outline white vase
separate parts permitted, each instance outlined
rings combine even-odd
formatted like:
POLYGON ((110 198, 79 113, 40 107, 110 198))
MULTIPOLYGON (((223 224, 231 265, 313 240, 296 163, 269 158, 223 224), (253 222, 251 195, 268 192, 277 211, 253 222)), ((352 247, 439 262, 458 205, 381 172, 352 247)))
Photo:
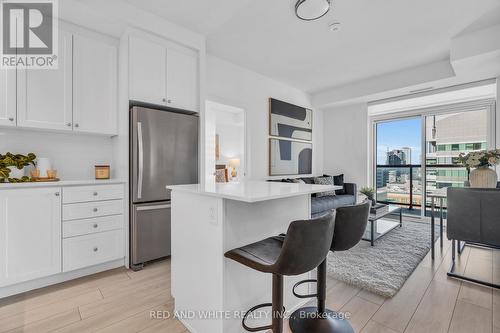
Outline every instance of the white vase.
POLYGON ((24 170, 24 168, 20 170, 16 167, 9 167, 9 168, 11 171, 9 175, 9 178, 15 178, 20 179, 25 175, 24 170))
POLYGON ((470 186, 473 188, 497 188, 498 177, 496 171, 487 167, 481 167, 471 171, 469 178, 470 182, 470 186))
POLYGON ((48 177, 47 172, 47 170, 53 169, 52 168, 51 162, 49 158, 45 158, 41 157, 39 158, 37 158, 36 164, 37 168, 40 172, 40 177, 44 178, 48 177))

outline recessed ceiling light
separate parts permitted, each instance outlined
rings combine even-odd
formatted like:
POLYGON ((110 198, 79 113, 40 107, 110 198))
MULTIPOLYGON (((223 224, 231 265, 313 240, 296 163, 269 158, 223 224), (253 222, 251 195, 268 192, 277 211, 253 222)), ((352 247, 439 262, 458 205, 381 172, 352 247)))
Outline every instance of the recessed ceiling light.
POLYGON ((334 23, 330 23, 328 27, 330 31, 338 31, 340 29, 341 23, 339 22, 332 22, 334 23))
POLYGON ((302 20, 309 21, 315 20, 320 18, 327 14, 330 9, 331 5, 331 0, 297 0, 295 7, 295 12, 297 17, 302 20))

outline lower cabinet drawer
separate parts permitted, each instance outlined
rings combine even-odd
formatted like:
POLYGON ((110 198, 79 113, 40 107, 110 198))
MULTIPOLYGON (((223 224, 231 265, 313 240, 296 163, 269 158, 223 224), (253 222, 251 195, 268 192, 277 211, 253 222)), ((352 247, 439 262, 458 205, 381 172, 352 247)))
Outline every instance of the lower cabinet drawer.
POLYGON ((69 204, 63 205, 63 221, 70 220, 92 218, 97 217, 123 214, 124 210, 124 200, 111 200, 109 201, 104 201, 85 203, 81 203, 69 204))
POLYGON ((115 215, 109 216, 78 220, 63 221, 63 238, 92 234, 100 232, 121 229, 123 229, 124 221, 124 215, 115 215))
POLYGON ((124 239, 123 230, 115 230, 106 232, 75 237, 63 239, 63 271, 66 272, 122 258, 124 257, 124 239))

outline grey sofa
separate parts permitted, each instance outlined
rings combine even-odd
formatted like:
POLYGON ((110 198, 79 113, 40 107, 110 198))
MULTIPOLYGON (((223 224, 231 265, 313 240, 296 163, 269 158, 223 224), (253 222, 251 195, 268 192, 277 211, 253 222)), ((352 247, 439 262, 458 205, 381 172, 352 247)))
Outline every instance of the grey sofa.
MULTIPOLYGON (((353 183, 343 183, 343 175, 338 176, 334 176, 334 179, 339 181, 343 185, 343 190, 337 190, 335 196, 323 196, 319 197, 315 195, 311 195, 311 210, 312 218, 318 217, 333 209, 344 206, 352 205, 356 204, 357 196, 357 185, 353 183)), ((292 179, 270 180, 276 182, 289 182, 291 183, 295 182, 299 179, 308 184, 314 184, 314 177, 302 177, 300 178, 292 179)))
POLYGON ((322 215, 326 212, 339 207, 353 205, 356 203, 357 193, 357 188, 356 184, 352 183, 343 183, 343 190, 334 196, 324 196, 320 197, 314 196, 311 197, 311 213, 313 218, 322 215))
POLYGON ((447 224, 447 235, 448 239, 452 240, 452 265, 448 275, 454 277, 497 288, 500 288, 500 285, 492 284, 488 282, 480 281, 456 274, 454 270, 456 246, 458 240, 458 253, 462 253, 461 242, 492 248, 500 249, 500 189, 458 188, 447 188, 448 209, 447 224))

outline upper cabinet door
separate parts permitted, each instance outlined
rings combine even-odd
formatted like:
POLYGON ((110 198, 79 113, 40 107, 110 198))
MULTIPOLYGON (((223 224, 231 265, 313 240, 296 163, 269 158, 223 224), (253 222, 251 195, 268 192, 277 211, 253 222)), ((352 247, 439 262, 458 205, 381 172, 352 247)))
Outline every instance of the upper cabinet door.
POLYGON ((59 33, 59 68, 55 70, 43 69, 30 69, 18 71, 17 92, 17 115, 18 113, 17 125, 21 127, 61 130, 72 130, 72 34, 61 31, 59 33))
POLYGON ((188 49, 183 49, 175 47, 170 47, 167 51, 167 105, 176 108, 192 111, 199 111, 199 81, 198 58, 198 54, 192 50, 188 49))
POLYGON ((61 272, 61 201, 60 188, 42 188, 38 189, 17 189, 0 191, 0 287, 47 276, 61 272))
POLYGON ((16 73, 15 69, 2 69, 0 72, 0 125, 5 126, 16 126, 16 73))
POLYGON ((112 41, 93 39, 74 34, 73 39, 73 114, 74 130, 82 132, 93 133, 108 134, 112 135, 117 134, 117 68, 118 64, 117 55, 117 46, 112 41))
POLYGON ((129 42, 129 91, 130 99, 145 102, 157 104, 166 104, 167 99, 166 86, 166 50, 164 46, 153 42, 131 36, 129 42))

